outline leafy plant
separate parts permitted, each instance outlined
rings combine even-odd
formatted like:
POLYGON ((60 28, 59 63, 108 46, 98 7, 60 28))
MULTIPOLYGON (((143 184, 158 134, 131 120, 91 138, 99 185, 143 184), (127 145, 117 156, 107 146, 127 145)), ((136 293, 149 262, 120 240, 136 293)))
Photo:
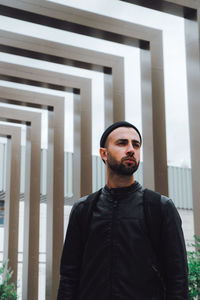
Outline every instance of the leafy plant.
POLYGON ((200 238, 197 237, 197 236, 193 236, 195 237, 195 244, 191 244, 194 248, 195 246, 194 251, 188 251, 187 254, 188 259, 189 275, 189 299, 192 300, 196 299, 200 299, 200 238))
POLYGON ((17 287, 15 283, 14 282, 10 282, 13 272, 9 269, 7 267, 7 262, 5 262, 0 269, 0 299, 3 300, 16 300, 17 298, 17 287))

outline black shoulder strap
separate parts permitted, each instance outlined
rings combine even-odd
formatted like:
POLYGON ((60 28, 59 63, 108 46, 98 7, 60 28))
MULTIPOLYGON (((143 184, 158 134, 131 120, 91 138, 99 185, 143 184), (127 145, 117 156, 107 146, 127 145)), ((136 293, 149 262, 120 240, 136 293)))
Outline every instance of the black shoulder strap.
POLYGON ((153 248, 159 260, 160 254, 160 250, 159 252, 160 246, 160 238, 162 221, 161 204, 161 196, 159 193, 152 191, 148 189, 145 189, 143 198, 144 208, 145 219, 149 236, 153 248))
POLYGON ((86 244, 88 236, 90 224, 91 223, 92 213, 96 204, 97 201, 101 193, 102 189, 99 190, 89 195, 85 201, 84 206, 82 210, 82 223, 83 227, 82 228, 83 236, 83 240, 84 244, 86 244))

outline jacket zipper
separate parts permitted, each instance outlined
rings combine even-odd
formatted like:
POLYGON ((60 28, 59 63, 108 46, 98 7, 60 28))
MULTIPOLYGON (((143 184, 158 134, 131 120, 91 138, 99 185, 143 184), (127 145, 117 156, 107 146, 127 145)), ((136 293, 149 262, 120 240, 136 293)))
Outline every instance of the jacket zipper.
POLYGON ((113 279, 113 268, 114 252, 114 224, 116 217, 115 219, 116 214, 117 202, 117 200, 113 200, 112 198, 112 213, 111 230, 111 251, 110 255, 111 259, 110 266, 110 300, 112 299, 112 295, 113 279))
POLYGON ((165 283, 164 285, 164 280, 160 272, 157 267, 153 264, 152 265, 152 269, 155 271, 157 276, 160 281, 162 287, 164 291, 166 290, 165 283))

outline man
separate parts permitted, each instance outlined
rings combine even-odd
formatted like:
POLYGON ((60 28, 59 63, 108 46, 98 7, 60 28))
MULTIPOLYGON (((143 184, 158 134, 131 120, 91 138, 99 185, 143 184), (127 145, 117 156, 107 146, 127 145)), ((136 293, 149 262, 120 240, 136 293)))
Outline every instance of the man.
POLYGON ((79 200, 74 206, 71 213, 61 261, 61 272, 60 283, 57 300, 184 300, 188 299, 187 264, 185 246, 181 226, 181 220, 175 207, 170 199, 163 196, 159 198, 162 209, 160 214, 162 219, 161 226, 154 230, 160 232, 157 250, 150 236, 144 209, 144 190, 140 184, 134 180, 133 174, 138 168, 140 160, 140 151, 142 140, 140 133, 136 127, 129 123, 123 121, 112 124, 102 135, 100 143, 100 155, 106 165, 107 177, 107 184, 98 194, 98 199, 92 206, 88 206, 89 201, 87 196, 79 200))

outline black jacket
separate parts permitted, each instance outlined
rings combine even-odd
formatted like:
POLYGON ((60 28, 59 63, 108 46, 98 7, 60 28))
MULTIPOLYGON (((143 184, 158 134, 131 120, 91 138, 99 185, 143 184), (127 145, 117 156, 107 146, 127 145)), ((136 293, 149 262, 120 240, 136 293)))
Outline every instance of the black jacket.
POLYGON ((151 243, 146 226, 143 207, 143 190, 140 184, 136 182, 132 186, 118 189, 109 189, 106 185, 103 189, 92 215, 89 231, 86 239, 83 233, 84 224, 82 224, 84 219, 82 214, 86 197, 79 200, 74 206, 71 213, 61 260, 60 279, 60 283, 57 300, 159 300, 163 299, 170 300, 188 300, 187 264, 185 246, 181 226, 181 220, 175 207, 170 199, 166 197, 162 197, 162 208, 161 251, 162 262, 158 261, 157 257, 151 243), (163 287, 163 280, 164 280, 165 291, 163 287))

